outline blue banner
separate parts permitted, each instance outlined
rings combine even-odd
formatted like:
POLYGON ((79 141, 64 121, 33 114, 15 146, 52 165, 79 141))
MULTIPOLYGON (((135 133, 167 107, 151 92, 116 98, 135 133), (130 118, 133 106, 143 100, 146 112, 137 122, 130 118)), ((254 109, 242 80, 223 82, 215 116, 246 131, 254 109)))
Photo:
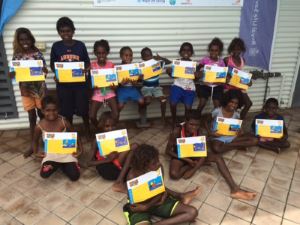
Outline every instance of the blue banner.
POLYGON ((273 42, 275 22, 276 22, 277 0, 246 0, 243 5, 241 14, 240 29, 240 36, 244 41, 246 45, 247 50, 244 56, 247 65, 252 66, 258 67, 266 70, 270 70, 270 62, 273 42))

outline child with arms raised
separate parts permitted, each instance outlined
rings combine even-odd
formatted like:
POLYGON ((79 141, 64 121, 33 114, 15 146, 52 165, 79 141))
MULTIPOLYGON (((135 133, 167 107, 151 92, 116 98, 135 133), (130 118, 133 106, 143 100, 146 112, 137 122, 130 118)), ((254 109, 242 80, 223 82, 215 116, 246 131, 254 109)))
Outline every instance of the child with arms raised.
POLYGON ((170 168, 170 177, 173 179, 178 179, 182 178, 187 179, 193 176, 200 167, 205 163, 209 163, 214 162, 217 166, 219 171, 229 186, 231 191, 231 197, 238 199, 250 200, 255 199, 256 193, 244 191, 239 188, 239 187, 234 181, 223 159, 220 155, 209 152, 207 153, 207 157, 180 158, 178 158, 177 148, 177 144, 176 142, 177 138, 181 138, 197 136, 201 136, 199 131, 200 125, 200 115, 199 111, 195 110, 191 110, 191 112, 189 113, 185 123, 180 127, 175 128, 173 132, 170 135, 168 143, 166 149, 166 154, 171 155, 170 168))
POLYGON ((78 180, 80 176, 80 172, 77 158, 81 153, 83 149, 79 136, 77 139, 78 145, 78 152, 71 154, 57 154, 53 153, 49 154, 45 153, 39 153, 39 143, 40 137, 45 138, 45 132, 74 132, 74 129, 68 121, 58 114, 58 110, 56 102, 51 96, 47 96, 42 99, 42 113, 44 114, 44 118, 38 123, 34 130, 33 147, 34 152, 37 157, 43 157, 42 164, 40 173, 41 177, 46 178, 50 177, 54 172, 60 168, 67 177, 72 181, 78 180))
MULTIPOLYGON (((29 120, 31 141, 32 141, 33 136, 37 118, 37 113, 41 120, 43 117, 41 110, 41 99, 45 96, 46 90, 46 85, 44 81, 34 81, 30 82, 20 82, 19 84, 24 110, 28 112, 28 116, 29 120)), ((18 28, 15 33, 14 37, 13 46, 13 56, 12 60, 43 60, 43 69, 44 75, 48 73, 43 55, 40 51, 35 45, 35 39, 29 29, 25 28, 18 28)), ((24 158, 29 156, 34 152, 31 145, 30 147, 24 154, 24 158)), ((10 77, 15 77, 15 72, 10 72, 10 77)))

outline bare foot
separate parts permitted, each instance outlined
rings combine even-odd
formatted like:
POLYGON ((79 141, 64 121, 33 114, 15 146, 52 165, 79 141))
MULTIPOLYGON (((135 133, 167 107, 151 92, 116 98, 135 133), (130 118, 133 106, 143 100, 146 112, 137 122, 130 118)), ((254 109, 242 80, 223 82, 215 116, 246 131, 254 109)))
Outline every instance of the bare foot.
POLYGON ((112 185, 112 190, 116 192, 127 193, 127 189, 124 183, 116 182, 112 185))
POLYGON ((191 169, 186 171, 183 176, 183 179, 188 179, 192 177, 195 173, 196 172, 193 168, 191 169))
POLYGON ((23 154, 24 158, 26 158, 32 155, 33 153, 33 151, 31 147, 29 147, 29 149, 25 152, 23 154))
POLYGON ((185 204, 189 204, 193 199, 195 197, 203 190, 198 186, 198 187, 191 191, 184 193, 182 197, 182 203, 185 204))
POLYGON ((245 191, 240 189, 240 190, 237 191, 233 193, 230 194, 231 198, 236 199, 248 200, 252 200, 256 197, 257 193, 253 192, 251 192, 245 191))

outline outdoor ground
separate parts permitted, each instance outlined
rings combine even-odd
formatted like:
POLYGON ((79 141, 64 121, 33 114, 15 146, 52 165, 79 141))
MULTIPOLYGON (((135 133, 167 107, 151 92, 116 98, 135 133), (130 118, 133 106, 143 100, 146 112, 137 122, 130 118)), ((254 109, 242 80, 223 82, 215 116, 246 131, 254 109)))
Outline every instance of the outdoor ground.
MULTIPOLYGON (((300 145, 300 109, 284 110, 285 118, 288 126, 291 148, 279 155, 256 147, 252 148, 247 151, 232 151, 224 155, 227 164, 236 182, 246 189, 258 192, 257 198, 253 201, 246 201, 232 200, 229 196, 229 188, 219 174, 215 166, 205 166, 190 180, 171 181, 168 176, 168 157, 163 155, 170 128, 162 128, 158 121, 154 121, 154 125, 150 129, 140 130, 133 128, 128 129, 131 142, 147 143, 156 146, 161 154, 161 161, 164 166, 166 184, 169 188, 180 191, 190 190, 197 186, 202 187, 202 193, 193 201, 193 205, 200 211, 195 224, 200 225, 210 224, 243 225, 249 224, 264 225, 275 225, 280 224, 287 225, 300 224, 300 158, 299 153, 300 145)), ((13 130, 9 131, 0 131, 0 225, 61 225, 65 224, 80 225, 111 225, 115 224, 126 225, 122 212, 122 207, 126 200, 125 194, 116 193, 111 190, 112 183, 104 180, 98 176, 94 169, 82 169, 81 178, 76 182, 70 182, 62 173, 58 172, 48 179, 42 179, 39 175, 40 163, 32 158, 24 159, 22 153, 28 148, 29 130, 13 130)), ((85 142, 85 151, 90 150, 90 143, 85 142)), ((86 158, 87 154, 82 156, 86 158)))

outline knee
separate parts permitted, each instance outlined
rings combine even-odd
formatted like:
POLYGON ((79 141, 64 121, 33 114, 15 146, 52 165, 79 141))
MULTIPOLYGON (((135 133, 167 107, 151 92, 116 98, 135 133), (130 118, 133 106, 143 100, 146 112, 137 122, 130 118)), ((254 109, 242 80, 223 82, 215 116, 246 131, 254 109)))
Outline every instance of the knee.
POLYGON ((28 112, 29 120, 30 123, 35 123, 37 118, 35 109, 31 110, 28 112))
POLYGON ((198 215, 198 210, 194 207, 192 206, 191 205, 187 211, 188 217, 188 221, 195 221, 195 220, 198 215))
POLYGON ((219 153, 217 154, 222 153, 222 145, 216 143, 212 143, 211 148, 214 153, 219 153))
POLYGON ((151 103, 151 98, 150 97, 146 97, 145 100, 145 104, 148 105, 151 103))
POLYGON ((73 173, 68 175, 69 179, 74 182, 75 181, 77 181, 79 179, 80 175, 80 173, 79 172, 75 172, 73 173))
POLYGON ((40 176, 45 179, 50 177, 51 173, 46 173, 40 172, 40 176))
POLYGON ((180 175, 179 175, 178 171, 170 170, 169 174, 171 179, 175 180, 179 180, 180 179, 180 175))
POLYGON ((253 137, 251 141, 252 141, 252 146, 254 146, 258 145, 259 141, 258 138, 254 137, 253 137))

